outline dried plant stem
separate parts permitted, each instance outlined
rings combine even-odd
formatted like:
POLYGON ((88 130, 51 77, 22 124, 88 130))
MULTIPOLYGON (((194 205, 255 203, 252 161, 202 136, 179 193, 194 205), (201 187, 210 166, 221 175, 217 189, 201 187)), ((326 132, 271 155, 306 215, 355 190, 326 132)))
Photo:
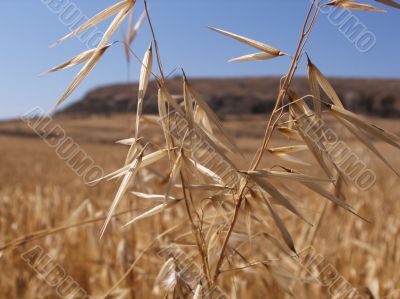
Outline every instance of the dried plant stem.
POLYGON ((220 254, 213 279, 213 285, 215 285, 221 272, 221 269, 220 269, 224 259, 224 255, 231 235, 233 231, 235 225, 238 218, 239 213, 242 202, 244 198, 245 197, 241 195, 244 193, 244 186, 240 192, 240 196, 236 204, 234 214, 231 222, 226 236, 224 240, 220 254))
MULTIPOLYGON (((296 71, 305 45, 311 32, 311 30, 317 18, 319 11, 319 0, 317 9, 314 11, 316 4, 316 0, 314 0, 311 4, 304 23, 303 26, 301 36, 294 56, 288 72, 280 89, 276 103, 267 125, 262 145, 257 152, 251 166, 251 170, 255 170, 260 163, 264 152, 272 135, 276 122, 279 117, 275 119, 276 114, 281 111, 280 107, 286 95, 296 71), (313 10, 314 12, 311 23, 307 28, 309 23, 313 10)), ((227 246, 237 220, 244 197, 244 192, 248 181, 247 181, 241 187, 233 216, 226 236, 225 237, 217 264, 216 270, 213 279, 213 284, 216 284, 219 276, 221 272, 220 268, 222 264, 227 246)))
MULTIPOLYGON (((229 61, 264 61, 285 56, 289 58, 286 71, 280 79, 274 104, 266 113, 263 137, 251 136, 243 141, 240 134, 230 135, 214 109, 192 86, 182 69, 183 88, 178 90, 168 77, 176 71, 164 70, 156 37, 157 28, 153 14, 151 19, 147 1, 143 0, 144 10, 135 25, 133 9, 138 0, 113 0, 114 4, 96 14, 64 37, 59 42, 85 32, 112 17, 97 47, 79 54, 49 71, 53 72, 84 64, 59 100, 57 106, 69 97, 94 68, 108 48, 118 42, 123 42, 127 63, 127 81, 133 55, 141 65, 138 89, 134 132, 128 119, 128 137, 116 142, 129 147, 123 166, 88 183, 89 171, 101 165, 91 165, 81 173, 86 157, 67 165, 88 184, 116 180, 120 185, 107 215, 98 214, 104 202, 91 200, 92 195, 101 199, 109 196, 109 188, 95 193, 84 191, 79 196, 74 185, 62 186, 75 178, 50 179, 47 185, 35 186, 35 192, 18 180, 18 187, 1 190, 0 217, 0 263, 4 254, 14 253, 7 265, 15 268, 6 281, 0 280, 1 297, 25 298, 37 293, 43 283, 43 279, 31 283, 32 272, 21 276, 20 267, 32 266, 39 258, 36 246, 22 255, 12 251, 18 248, 22 250, 33 241, 42 241, 40 256, 48 246, 43 238, 52 236, 52 251, 71 250, 78 254, 68 267, 80 290, 102 295, 106 298, 124 296, 131 299, 153 297, 198 299, 220 295, 231 298, 246 297, 257 298, 283 291, 291 298, 319 298, 327 295, 317 288, 301 287, 302 278, 307 278, 304 260, 313 246, 322 254, 338 250, 331 245, 360 247, 362 254, 357 259, 363 268, 366 259, 371 264, 367 279, 356 277, 353 290, 376 297, 391 295, 395 284, 381 289, 380 281, 397 281, 396 267, 382 268, 389 256, 393 265, 400 264, 396 241, 398 223, 393 215, 378 215, 394 210, 395 206, 383 206, 379 200, 374 200, 371 213, 378 222, 373 229, 357 225, 357 231, 367 232, 367 238, 353 238, 354 217, 347 222, 335 216, 336 208, 341 208, 369 222, 359 214, 364 203, 352 208, 347 201, 340 185, 348 181, 359 188, 347 195, 356 196, 374 186, 382 199, 394 192, 395 180, 376 181, 375 172, 363 164, 349 137, 342 141, 333 131, 329 138, 321 112, 329 113, 340 127, 344 128, 399 176, 396 166, 385 158, 393 153, 380 148, 382 142, 400 149, 400 137, 374 125, 345 108, 333 86, 306 54, 309 38, 323 7, 382 12, 380 8, 350 0, 311 0, 304 2, 304 22, 299 25, 290 55, 264 42, 214 27, 209 29, 261 51, 234 58, 229 61), (136 55, 130 47, 145 17, 148 21, 150 45, 143 58, 136 55), (117 225, 129 217, 130 228, 108 234, 109 243, 99 246, 96 225, 98 221, 104 222, 101 235, 111 220, 117 225), (308 94, 296 94, 293 89, 296 74, 307 59, 308 94), (156 87, 158 116, 145 116, 143 109, 147 92, 156 87), (130 14, 129 31, 121 41, 108 43, 130 14), (277 130, 290 138, 278 147, 271 146, 277 130), (382 241, 382 233, 387 227, 391 230, 383 236, 388 248, 382 253, 372 246, 382 241), (239 147, 244 141, 246 149, 254 149, 249 165, 241 165, 246 161, 245 154, 239 147), (300 229, 294 215, 310 224, 311 212, 313 225, 300 229), (315 165, 323 172, 323 177, 317 176, 311 168, 315 165), (324 201, 320 205, 308 196, 309 192, 324 201), (71 217, 57 225, 58 219, 70 212, 71 217), (257 249, 267 243, 267 256, 257 249), (13 240, 15 233, 24 232, 24 236, 13 240), (115 214, 118 206, 129 209, 115 214), (104 271, 98 272, 98 265, 106 265, 104 271), (117 267, 108 262, 118 258, 117 267), (137 222, 152 217, 149 223, 137 222), (271 277, 264 278, 265 268, 271 277), (61 232, 68 233, 65 237, 57 236, 61 232), (278 158, 287 163, 274 162, 278 158), (89 271, 94 275, 81 275, 89 271), (376 259, 370 262, 371 253, 376 259), (253 139, 259 139, 254 147, 253 139), (154 81, 148 89, 153 75, 154 81)), ((36 109, 21 118, 45 141, 44 134, 54 132, 45 118, 34 116, 36 109)), ((76 148, 60 140, 59 145, 68 145, 56 151, 59 158, 69 163, 76 148)), ((235 119, 228 124, 228 131, 254 122, 252 117, 249 122, 235 119)), ((113 164, 114 156, 106 149, 106 160, 102 151, 98 151, 99 161, 113 164)), ((399 9, 398 0, 374 0, 399 9)), ((346 271, 355 268, 344 260, 346 271)), ((329 118, 328 129, 336 129, 329 118)), ((94 125, 105 119, 96 117, 94 125)), ((116 136, 110 132, 110 139, 116 136)))
MULTIPOLYGON (((182 185, 182 189, 184 197, 185 205, 187 213, 196 242, 200 256, 201 256, 203 273, 206 278, 208 283, 208 287, 211 288, 212 282, 210 270, 208 260, 205 249, 205 242, 200 229, 196 225, 193 218, 190 206, 190 203, 186 193, 185 184, 183 175, 181 170, 180 174, 182 185)), ((162 84, 165 84, 165 78, 162 65, 157 41, 155 35, 147 5, 147 0, 144 1, 145 10, 150 28, 156 53, 156 58, 162 81, 162 84)), ((167 103, 168 115, 170 112, 170 102, 167 103)), ((170 120, 168 117, 168 126, 170 126, 170 120)))
POLYGON ((313 10, 314 10, 316 4, 316 0, 314 0, 311 5, 308 12, 306 19, 303 26, 301 36, 294 56, 288 72, 281 87, 279 91, 278 97, 276 101, 275 106, 269 119, 265 133, 262 145, 258 151, 256 157, 253 161, 251 169, 255 170, 260 163, 264 152, 267 147, 275 127, 276 122, 275 117, 278 111, 283 112, 279 109, 286 95, 291 83, 294 76, 297 70, 300 59, 302 55, 302 50, 303 50, 319 13, 319 4, 315 11, 310 25, 307 27, 313 10))
MULTIPOLYGON (((137 298, 136 293, 136 276, 134 272, 132 270, 126 280, 127 282, 127 286, 129 287, 130 291, 130 295, 131 299, 135 299, 137 298)), ((135 226, 132 226, 130 230, 131 239, 130 242, 132 254, 132 258, 135 259, 135 257, 137 249, 137 241, 136 237, 137 235, 135 226)), ((137 207, 136 201, 129 201, 128 204, 128 208, 131 210, 135 210, 137 209, 136 205, 137 207)))
MULTIPOLYGON (((208 260, 205 248, 204 238, 202 238, 200 228, 196 226, 196 225, 193 218, 190 206, 189 198, 187 197, 186 192, 184 177, 182 172, 181 170, 180 175, 180 176, 182 184, 182 189, 184 197, 185 205, 188 217, 191 225, 192 231, 195 236, 195 238, 199 253, 201 257, 202 261, 203 274, 207 278, 208 286, 210 289, 212 284, 208 260)), ((195 209, 194 207, 193 205, 193 209, 195 209)))
MULTIPOLYGON (((312 229, 309 239, 307 242, 307 246, 312 246, 320 229, 320 228, 325 217, 324 217, 328 211, 329 206, 327 201, 323 202, 323 207, 321 212, 317 219, 316 223, 315 228, 312 229)), ((334 189, 334 196, 339 197, 341 193, 340 188, 341 190, 342 181, 341 177, 337 174, 337 184, 333 187, 334 189)))
MULTIPOLYGON (((18 238, 14 240, 10 241, 3 245, 0 245, 0 252, 8 249, 17 247, 36 240, 46 237, 46 236, 54 234, 65 231, 70 229, 79 227, 98 222, 103 221, 108 217, 106 216, 101 216, 95 218, 87 219, 80 222, 75 223, 61 226, 53 228, 45 229, 34 232, 18 238)), ((123 212, 114 213, 110 218, 115 218, 126 214, 134 212, 134 210, 121 211, 123 212)))
MULTIPOLYGON (((165 77, 163 70, 160 53, 159 54, 159 49, 157 40, 155 34, 148 9, 147 2, 147 0, 143 0, 146 14, 150 29, 151 30, 152 38, 156 54, 156 59, 161 78, 161 84, 164 88, 166 78, 165 77)), ((168 100, 167 105, 167 114, 170 115, 170 104, 168 100)), ((170 117, 168 117, 168 129, 170 129, 170 117)), ((172 142, 173 144, 173 139, 172 142)))
MULTIPOLYGON (((208 260, 204 250, 205 246, 205 242, 201 237, 201 230, 197 228, 195 224, 192 216, 188 199, 186 194, 185 187, 185 183, 182 171, 179 172, 182 184, 182 192, 184 196, 185 205, 186 209, 193 233, 194 233, 197 247, 202 260, 202 267, 203 273, 207 280, 209 288, 211 288, 211 278, 208 260), (199 241, 203 240, 203 242, 199 241)), ((154 30, 152 24, 147 4, 147 0, 143 0, 144 2, 145 11, 151 32, 154 46, 156 54, 156 59, 161 78, 158 78, 153 74, 157 81, 160 88, 164 88, 165 84, 165 78, 164 74, 158 45, 154 30)), ((126 277, 133 270, 136 265, 136 262, 141 258, 140 254, 138 258, 124 274, 126 277)), ((123 278, 121 278, 108 292, 109 295, 119 284, 123 278)), ((170 115, 170 103, 171 102, 167 101, 167 114, 170 115)), ((172 145, 175 149, 175 144, 173 138, 171 138, 172 145)), ((170 129, 170 117, 168 117, 168 129, 170 129)), ((152 246, 153 242, 150 243, 148 249, 152 246)), ((173 152, 176 158, 176 153, 174 150, 173 152)), ((166 233, 165 231, 163 235, 166 233)))
MULTIPOLYGON (((309 233, 305 236, 303 244, 302 244, 304 248, 311 247, 312 247, 320 229, 322 225, 323 220, 327 217, 324 216, 328 213, 330 205, 329 206, 328 201, 324 201, 321 205, 322 206, 321 211, 314 222, 316 223, 314 227, 311 227, 309 233)), ((340 176, 341 175, 336 175, 337 183, 337 184, 333 186, 333 190, 335 197, 339 197, 341 193, 342 180, 340 176)), ((292 292, 294 289, 298 281, 296 279, 291 285, 289 288, 292 292)), ((296 274, 296 277, 298 277, 302 274, 303 270, 301 267, 296 274)), ((289 298, 288 294, 285 298, 289 298)))
POLYGON ((156 53, 156 58, 161 77, 163 82, 165 81, 165 78, 161 61, 159 51, 158 44, 155 35, 154 28, 153 28, 147 4, 147 0, 144 0, 144 5, 147 18, 151 32, 154 45, 156 53))
POLYGON ((168 229, 156 237, 156 238, 149 242, 147 246, 145 246, 143 250, 139 253, 134 261, 129 268, 125 272, 120 279, 116 282, 114 284, 101 298, 106 299, 126 278, 129 274, 135 267, 139 261, 148 250, 150 249, 163 237, 167 235, 171 232, 184 225, 185 223, 186 222, 182 222, 168 229))

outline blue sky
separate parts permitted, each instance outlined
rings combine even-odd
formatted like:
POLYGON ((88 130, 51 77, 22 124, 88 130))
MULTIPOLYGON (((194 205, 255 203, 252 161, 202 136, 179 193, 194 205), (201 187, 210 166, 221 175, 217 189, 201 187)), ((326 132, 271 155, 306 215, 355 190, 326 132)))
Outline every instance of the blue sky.
MULTIPOLYGON (((209 30, 206 26, 214 26, 256 39, 270 44, 288 53, 293 53, 309 0, 148 0, 160 48, 163 63, 167 73, 177 67, 183 67, 189 77, 226 77, 282 75, 287 69, 289 61, 285 57, 263 62, 227 63, 227 59, 255 52, 252 48, 209 30)), ((0 26, 2 42, 0 44, 0 98, 3 104, 0 113, 0 119, 10 118, 20 115, 36 106, 48 109, 56 102, 79 69, 79 67, 49 75, 39 76, 43 71, 70 58, 86 49, 85 45, 74 38, 54 48, 48 48, 55 40, 69 32, 68 28, 60 22, 58 15, 51 12, 45 4, 45 0, 0 0, 0 26)), ((326 75, 341 77, 363 77, 400 78, 400 39, 398 33, 400 22, 399 12, 391 8, 387 14, 364 12, 354 12, 354 16, 376 37, 376 44, 369 52, 363 53, 341 33, 337 25, 332 24, 332 17, 322 14, 312 35, 307 50, 314 62, 326 75)), ((71 102, 80 98, 91 89, 103 84, 127 81, 127 68, 122 47, 118 44, 107 52, 91 74, 66 102, 71 102)), ((73 2, 86 15, 90 17, 118 0, 63 0, 73 2)), ((146 23, 133 45, 133 50, 142 57, 150 41, 149 30, 146 23)), ((130 70, 132 80, 137 80, 140 66, 133 60, 130 70)), ((143 8, 139 0, 136 13, 140 14, 143 8)), ((300 68, 298 75, 304 74, 304 68, 300 68)), ((98 28, 104 29, 109 20, 98 28)), ((119 31, 113 39, 120 39, 119 31)))

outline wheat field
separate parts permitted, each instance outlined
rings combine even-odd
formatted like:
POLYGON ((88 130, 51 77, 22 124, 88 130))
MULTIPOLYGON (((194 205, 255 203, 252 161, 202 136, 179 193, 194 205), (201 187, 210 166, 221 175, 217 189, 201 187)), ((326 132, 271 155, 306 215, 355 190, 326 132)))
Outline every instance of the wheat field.
MULTIPOLYGON (((21 258, 21 254, 38 245, 58 263, 86 290, 95 298, 99 297, 112 287, 137 256, 156 235, 179 223, 179 211, 171 211, 148 220, 143 220, 131 228, 121 230, 121 226, 128 220, 151 207, 145 200, 139 200, 132 194, 127 196, 118 211, 135 210, 113 220, 103 239, 99 241, 99 231, 110 202, 118 186, 110 182, 89 188, 39 137, 29 136, 31 129, 21 122, 2 124, 2 132, 12 132, 14 136, 1 135, 1 178, 2 182, 1 197, 1 245, 36 231, 45 230, 44 236, 1 251, 1 298, 58 298, 55 289, 42 280, 21 258), (95 220, 91 223, 48 234, 53 229, 83 222, 91 219, 95 220)), ((345 196, 357 210, 372 223, 366 222, 330 204, 318 229, 313 246, 325 259, 324 263, 332 265, 351 285, 359 290, 368 298, 398 298, 396 292, 400 282, 398 267, 400 260, 399 240, 400 221, 398 217, 400 210, 398 199, 399 186, 397 178, 379 179, 371 190, 363 192, 351 186, 345 196)), ((268 264, 281 274, 279 282, 271 278, 268 270, 261 265, 236 273, 235 281, 238 291, 236 298, 284 298, 285 293, 279 283, 295 286, 293 293, 298 298, 331 298, 328 288, 311 279, 311 273, 294 274, 300 271, 299 264, 291 264, 274 244, 266 239, 257 244, 258 257, 251 260, 271 260, 268 264)), ((123 162, 124 147, 113 143, 114 139, 125 136, 126 124, 131 119, 128 115, 76 119, 64 118, 56 119, 69 133, 96 161, 110 172, 123 162)), ((121 298, 163 298, 152 293, 154 281, 162 264, 156 257, 168 240, 161 240, 152 248, 146 251, 131 276, 120 284, 121 298)), ((260 125, 261 117, 229 118, 223 123, 238 142, 238 146, 249 156, 258 145, 264 129, 260 125)), ((302 213, 311 219, 317 219, 321 213, 321 197, 305 190, 296 203, 302 213)), ((314 229, 290 214, 285 214, 284 220, 294 237, 295 244, 301 243, 303 236, 314 229)), ((343 139, 352 143, 360 155, 367 160, 380 177, 385 178, 386 166, 345 135, 343 139)), ((145 124, 143 130, 156 138, 162 132, 153 124, 145 124)), ((385 129, 399 124, 397 120, 387 121, 375 119, 385 129)), ((233 273, 228 272, 222 275, 222 280, 230 285, 233 273)), ((166 184, 166 179, 161 177, 156 189, 162 191, 166 184)), ((378 144, 389 156, 395 155, 395 151, 378 144)), ((277 144, 285 142, 286 137, 277 135, 277 144)), ((400 167, 399 159, 393 159, 395 166, 400 167)))
POLYGON ((376 13, 399 8, 399 4, 391 0, 376 0, 373 5, 349 0, 311 0, 292 53, 287 53, 266 43, 223 29, 208 27, 217 35, 260 51, 230 59, 233 64, 277 59, 287 61, 288 71, 282 75, 273 109, 262 116, 219 117, 181 68, 182 90, 177 94, 170 94, 168 75, 164 72, 162 51, 147 2, 143 0, 144 10, 138 20, 134 19, 135 0, 123 0, 113 4, 74 29, 54 44, 60 46, 67 40, 107 20, 111 20, 96 46, 50 69, 49 74, 80 65, 80 69, 48 113, 38 106, 16 120, 0 123, 1 160, 0 231, 1 298, 10 298, 320 298, 400 298, 399 203, 397 199, 400 171, 398 121, 364 117, 356 114, 347 108, 321 69, 313 62, 308 43, 321 11, 327 7, 376 13), (69 98, 105 55, 108 49, 122 44, 128 65, 134 60, 140 67, 135 114, 77 117, 55 113, 69 98), (136 53, 132 43, 144 22, 150 28, 149 45, 143 56, 136 53), (145 115, 142 108, 149 99, 148 86, 152 79, 157 87, 157 115, 145 115), (305 68, 309 89, 307 94, 298 94, 294 86, 299 68, 305 68), (115 33, 124 27, 122 40, 113 40, 115 33))

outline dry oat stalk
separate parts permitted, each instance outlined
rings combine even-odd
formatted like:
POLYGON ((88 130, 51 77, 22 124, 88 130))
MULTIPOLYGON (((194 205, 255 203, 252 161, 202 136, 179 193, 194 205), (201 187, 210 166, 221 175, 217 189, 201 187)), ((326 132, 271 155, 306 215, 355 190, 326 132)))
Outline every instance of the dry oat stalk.
MULTIPOLYGON (((346 0, 330 1, 312 1, 302 29, 297 49, 292 56, 288 73, 282 79, 280 89, 272 115, 268 122, 263 141, 248 170, 239 171, 236 165, 236 157, 241 157, 242 153, 233 140, 226 132, 221 121, 207 103, 194 89, 184 74, 183 87, 183 104, 178 98, 171 95, 164 75, 153 28, 145 0, 145 10, 150 26, 160 77, 155 76, 158 87, 158 101, 159 117, 151 119, 152 123, 159 123, 166 142, 154 141, 149 148, 156 148, 160 150, 145 155, 144 137, 140 137, 143 102, 152 72, 152 46, 148 49, 141 64, 135 131, 135 136, 117 142, 130 147, 124 166, 98 180, 121 179, 120 185, 101 229, 101 237, 127 191, 135 196, 134 200, 154 201, 156 205, 130 217, 126 225, 135 224, 140 220, 156 215, 157 223, 164 232, 156 237, 162 247, 172 243, 189 253, 191 259, 200 263, 206 283, 193 282, 191 286, 183 280, 179 267, 179 261, 170 254, 164 262, 154 283, 154 293, 167 295, 172 292, 176 298, 199 298, 214 286, 228 288, 233 298, 240 298, 241 285, 248 281, 235 273, 260 265, 269 272, 286 293, 291 294, 290 282, 295 276, 279 267, 262 261, 268 260, 263 255, 261 261, 249 261, 247 256, 253 254, 258 257, 265 253, 253 250, 263 245, 259 237, 273 244, 270 248, 273 254, 286 255, 289 260, 297 250, 285 221, 292 214, 309 223, 303 215, 301 208, 292 202, 299 190, 290 184, 308 189, 361 218, 355 209, 343 200, 340 189, 340 182, 344 181, 341 171, 326 149, 326 136, 313 126, 323 119, 320 88, 334 105, 326 104, 327 109, 354 135, 391 168, 396 171, 387 159, 373 145, 372 140, 376 139, 400 148, 400 138, 367 122, 344 108, 333 87, 315 65, 308 58, 308 77, 314 104, 313 109, 308 106, 305 100, 291 92, 291 84, 304 52, 305 46, 320 10, 325 5, 371 11, 383 11, 369 5, 346 0), (313 155, 328 177, 318 177, 278 165, 258 167, 266 151, 275 156, 299 164, 307 164, 301 159, 293 158, 289 154, 307 150, 313 155), (193 129, 200 137, 231 169, 238 178, 229 185, 215 168, 219 163, 203 163, 196 160, 193 145, 186 134, 193 129), (297 140, 303 140, 305 144, 287 145, 271 148, 267 147, 276 129, 297 140), (174 113, 188 123, 184 137, 175 135, 171 130, 174 124, 174 113), (282 116, 289 114, 288 127, 283 127, 280 123, 282 116), (276 228, 283 242, 270 233, 271 228, 276 228), (183 217, 184 221, 176 225, 169 223, 183 217), (227 276, 221 285, 218 280, 222 273, 227 276), (156 163, 167 157, 170 163, 156 163), (310 132, 319 138, 315 140, 309 136, 310 132), (334 191, 328 190, 327 186, 334 187, 334 191), (175 208, 171 214, 169 208, 175 208)), ((60 42, 82 32, 116 14, 97 48, 83 53, 50 71, 56 71, 87 62, 57 104, 61 104, 89 73, 109 46, 108 42, 113 34, 126 18, 134 4, 135 0, 125 0, 108 8, 60 40, 60 42)), ((211 29, 255 48, 261 52, 235 58, 230 61, 251 61, 266 60, 285 55, 282 51, 261 42, 220 29, 211 29)), ((127 35, 124 42, 127 55, 131 51, 129 47, 136 35, 144 19, 143 15, 134 26, 132 14, 127 35)), ((107 294, 116 290, 116 286, 133 270, 146 251, 157 249, 153 240, 126 270, 123 276, 107 294)), ((390 0, 376 0, 390 6, 397 7, 397 3, 390 0)))

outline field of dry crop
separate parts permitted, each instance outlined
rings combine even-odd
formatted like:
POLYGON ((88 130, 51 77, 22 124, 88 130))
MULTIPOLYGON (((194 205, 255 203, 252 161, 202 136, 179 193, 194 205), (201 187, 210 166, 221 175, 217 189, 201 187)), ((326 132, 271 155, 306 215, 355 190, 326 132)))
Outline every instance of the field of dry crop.
MULTIPOLYGON (((182 206, 139 221, 131 226, 121 229, 126 222, 155 205, 130 193, 126 194, 116 212, 122 214, 114 218, 101 240, 99 234, 104 218, 118 188, 119 182, 105 182, 92 187, 85 186, 81 179, 29 128, 21 122, 9 122, 0 124, 0 270, 0 298, 61 298, 62 289, 40 276, 37 271, 45 273, 46 265, 41 270, 31 268, 24 254, 39 245, 43 256, 47 254, 52 258, 50 264, 57 264, 83 289, 94 298, 101 298, 122 276, 134 261, 138 260, 134 269, 115 289, 109 298, 164 298, 153 286, 162 264, 158 255, 164 254, 165 246, 175 242, 188 247, 194 246, 182 224, 184 210, 182 206), (167 237, 158 235, 169 229, 176 229, 167 237)), ((400 188, 398 177, 387 175, 388 169, 367 150, 361 147, 342 132, 341 136, 379 177, 370 191, 364 192, 351 185, 346 186, 346 199, 369 223, 329 203, 323 214, 324 201, 316 193, 300 190, 302 196, 296 198, 295 205, 314 226, 309 225, 283 210, 279 209, 301 257, 292 256, 270 219, 259 210, 257 217, 265 220, 265 231, 259 226, 247 227, 243 232, 237 231, 231 242, 243 255, 243 260, 232 258, 220 276, 222 291, 230 298, 285 298, 284 288, 290 288, 297 298, 330 298, 330 285, 321 283, 317 275, 302 265, 302 251, 311 245, 322 261, 320 267, 330 267, 325 276, 336 274, 367 298, 400 298, 396 290, 400 288, 400 203, 398 199, 400 188), (260 234, 243 246, 237 244, 247 238, 247 230, 260 234), (252 245, 257 253, 247 260, 246 253, 252 245)), ((125 114, 110 117, 58 118, 54 120, 108 173, 122 166, 127 148, 114 142, 127 136, 128 118, 125 114)), ((241 149, 250 156, 257 147, 264 130, 262 117, 227 118, 224 123, 230 135, 234 137, 241 149)), ((146 173, 131 188, 144 192, 150 188, 162 195, 168 181, 164 173, 152 172, 159 177, 150 184, 144 184, 146 173)), ((160 130, 151 122, 142 122, 145 135, 155 139, 162 138, 160 130)), ((400 168, 398 154, 387 146, 376 143, 395 167, 400 168)), ((195 273, 200 264, 196 256, 186 257, 182 252, 181 263, 195 273)), ((384 128, 398 128, 399 121, 374 119, 384 128)), ((283 189, 289 194, 298 186, 289 182, 283 189)), ((287 137, 277 134, 274 143, 286 142, 287 137)), ((319 174, 320 170, 308 168, 309 173, 319 174)), ((238 221, 247 222, 245 212, 238 221)), ((269 165, 274 158, 270 156, 265 160, 269 165)))
MULTIPOLYGON (((108 19, 112 19, 95 44, 86 43, 87 50, 50 69, 49 74, 82 65, 50 111, 46 112, 38 106, 18 120, 0 123, 0 298, 82 298, 245 299, 331 298, 336 299, 400 299, 400 203, 398 199, 400 170, 398 120, 369 119, 356 114, 360 112, 389 117, 398 116, 396 99, 398 80, 346 81, 342 89, 325 75, 308 44, 314 28, 319 25, 319 16, 328 9, 380 13, 400 8, 400 4, 392 0, 375 0, 372 5, 351 0, 310 0, 291 52, 241 34, 209 26, 215 34, 259 51, 229 59, 234 64, 276 59, 287 62, 287 72, 269 82, 259 81, 265 89, 253 87, 256 82, 239 78, 229 83, 240 96, 236 96, 216 82, 219 87, 200 80, 213 93, 223 88, 226 93, 211 94, 203 91, 181 68, 176 78, 170 80, 159 45, 153 19, 145 0, 140 17, 136 20, 137 0, 121 0, 102 10, 56 41, 55 46, 89 31, 108 19), (54 114, 71 96, 110 49, 123 45, 129 74, 131 60, 140 65, 138 84, 116 85, 129 92, 120 97, 114 88, 100 89, 101 97, 90 97, 58 114, 54 114), (148 46, 143 56, 135 53, 134 40, 145 21, 149 29, 148 46), (259 94, 250 103, 248 89, 259 94), (299 68, 307 74, 307 78, 298 78, 299 68), (122 32, 122 40, 114 40, 118 31, 122 32), (136 113, 115 115, 133 109, 136 113)), ((357 41, 356 46, 360 53, 365 53, 357 41)))

